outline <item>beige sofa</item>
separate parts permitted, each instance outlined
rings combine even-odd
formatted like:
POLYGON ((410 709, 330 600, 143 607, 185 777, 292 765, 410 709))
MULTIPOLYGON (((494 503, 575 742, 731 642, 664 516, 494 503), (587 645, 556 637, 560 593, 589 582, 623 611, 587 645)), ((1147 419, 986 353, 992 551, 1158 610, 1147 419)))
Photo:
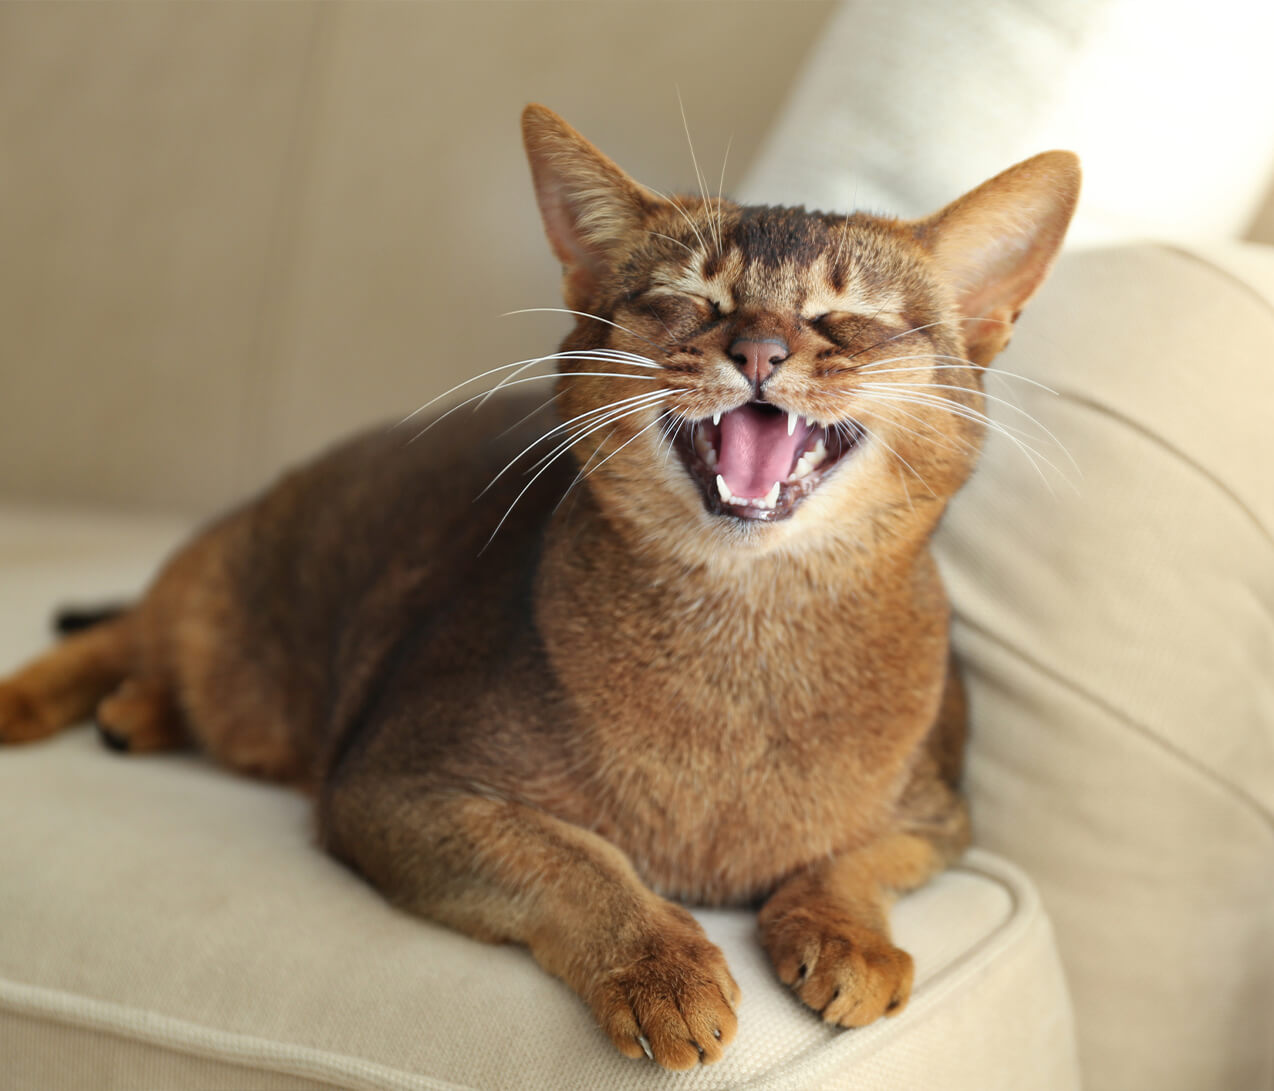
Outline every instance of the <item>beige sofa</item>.
MULTIPOLYGON (((968 777, 979 846, 961 866, 896 907, 895 932, 917 958, 918 988, 904 1015, 859 1032, 830 1032, 794 1002, 764 964, 747 913, 701 912, 745 990, 739 1037, 721 1064, 677 1076, 616 1056, 576 999, 516 949, 489 948, 398 913, 313 847, 305 800, 177 756, 127 760, 102 751, 88 731, 0 754, 0 1084, 16 1088, 874 1088, 1267 1091, 1274 1087, 1274 352, 1274 252, 1232 237, 1269 231, 1261 203, 1274 147, 1242 146, 1205 163, 1159 182, 1180 187, 1172 220, 1123 204, 1117 178, 1147 167, 1159 144, 1118 156, 1099 140, 1093 205, 1079 236, 998 364, 997 415, 1029 450, 997 436, 943 528, 939 552, 958 613, 954 636, 969 671, 974 730, 968 777)), ((544 97, 653 183, 625 121, 642 109, 621 92, 595 102, 602 73, 621 85, 646 69, 623 44, 644 33, 659 58, 684 62, 700 154, 731 116, 729 95, 689 64, 707 34, 741 48, 761 36, 786 98, 761 96, 741 139, 747 195, 841 206, 863 185, 866 203, 919 212, 1058 137, 1084 133, 1050 98, 1061 65, 1100 74, 1129 4, 1080 4, 1042 29, 1025 4, 987 4, 976 19, 918 2, 884 7, 754 5, 727 21, 720 5, 675 5, 676 34, 636 7, 535 4, 467 8, 61 8, 0 11, 0 38, 25 45, 0 75, 24 155, 6 207, 28 214, 10 236, 0 466, 0 670, 41 647, 51 606, 128 595, 190 523, 331 434, 416 401, 553 331, 494 331, 486 319, 515 306, 553 305, 553 272, 538 240, 511 124, 521 99, 544 97), (476 90, 467 149, 435 114, 446 80, 476 68, 499 77, 476 90), (539 58, 566 43, 585 71, 545 78, 539 58), (992 66, 1005 40, 1039 50, 1039 65, 992 66), (979 123, 953 148, 950 98, 979 123), (980 75, 961 82, 932 58, 944 49, 980 75), (494 233, 509 255, 496 276, 480 265, 494 233), (77 155, 115 164, 104 179, 76 176, 77 155), (487 182, 468 195, 446 181, 463 166, 487 182)), ((653 146, 681 140, 675 101, 661 104, 653 146)), ((1248 137, 1259 123, 1252 73, 1229 90, 1248 97, 1248 137)))

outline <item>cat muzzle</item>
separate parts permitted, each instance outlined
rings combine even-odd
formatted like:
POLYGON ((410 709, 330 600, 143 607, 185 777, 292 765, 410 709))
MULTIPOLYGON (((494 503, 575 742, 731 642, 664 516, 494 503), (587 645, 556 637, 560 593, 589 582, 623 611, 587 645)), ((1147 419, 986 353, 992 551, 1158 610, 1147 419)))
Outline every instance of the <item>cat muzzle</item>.
POLYGON ((767 403, 751 402, 731 411, 680 425, 670 436, 690 476, 700 488, 708 512, 751 520, 773 521, 790 516, 797 506, 820 485, 830 471, 859 446, 864 434, 857 426, 848 423, 828 428, 767 403))

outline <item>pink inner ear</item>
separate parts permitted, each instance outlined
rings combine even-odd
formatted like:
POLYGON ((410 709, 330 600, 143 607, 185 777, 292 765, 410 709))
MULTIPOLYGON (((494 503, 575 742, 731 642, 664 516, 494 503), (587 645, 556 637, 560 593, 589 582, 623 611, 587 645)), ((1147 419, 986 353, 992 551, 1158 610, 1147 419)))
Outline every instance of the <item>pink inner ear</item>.
POLYGON ((1000 237, 969 256, 966 270, 967 286, 960 294, 960 309, 968 317, 1013 321, 1047 274, 1056 251, 1033 236, 1020 236, 1015 238, 1000 237))
POLYGON ((536 191, 547 238, 556 256, 565 266, 588 265, 594 260, 581 243, 574 220, 569 209, 565 188, 558 179, 554 178, 541 181, 537 178, 536 191))
POLYGON ((1007 342, 1012 322, 1046 277, 1059 250, 1076 203, 1079 184, 1078 160, 1068 152, 1046 152, 1007 170, 956 201, 925 222, 924 237, 937 269, 954 291, 960 311, 966 318, 966 342, 971 357, 984 363, 1007 342))
POLYGON ((580 300, 586 297, 609 258, 610 247, 641 222, 647 201, 643 191, 618 166, 550 111, 529 106, 523 117, 524 139, 547 239, 567 274, 566 291, 580 300))

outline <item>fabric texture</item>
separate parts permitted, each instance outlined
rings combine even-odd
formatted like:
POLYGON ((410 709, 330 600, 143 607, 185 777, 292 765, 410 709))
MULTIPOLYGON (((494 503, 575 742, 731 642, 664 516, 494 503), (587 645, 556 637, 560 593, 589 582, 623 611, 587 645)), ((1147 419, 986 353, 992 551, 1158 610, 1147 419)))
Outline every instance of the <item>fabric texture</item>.
POLYGON ((1274 1089, 1274 675, 1274 251, 1235 243, 1192 250, 1151 245, 1067 256, 1021 320, 1013 345, 992 367, 990 415, 1015 433, 991 436, 975 478, 953 505, 939 538, 940 559, 957 614, 955 641, 969 675, 974 736, 968 779, 978 841, 1020 864, 1039 884, 1057 930, 1076 1005, 1085 1086, 1092 1091, 1274 1089))
POLYGON ((868 1, 842 4, 822 35, 740 194, 750 201, 792 203, 827 209, 860 209, 904 216, 924 216, 1017 161, 1053 147, 1074 149, 1085 163, 1085 191, 1071 235, 1072 243, 1101 244, 1142 238, 1239 238, 1252 226, 1266 198, 1274 162, 1274 71, 1268 61, 1268 43, 1274 35, 1274 7, 1241 0, 1215 0, 1200 19, 1196 9, 1153 0, 987 0, 972 6, 934 0, 868 1))
POLYGON ((859 1032, 827 1029, 776 981, 756 940, 752 913, 700 911, 708 934, 723 947, 744 992, 739 1036, 722 1063, 680 1076, 619 1057, 572 993, 542 972, 523 949, 490 947, 399 912, 312 845, 307 801, 291 792, 228 775, 191 756, 121 758, 104 751, 88 731, 75 731, 49 742, 6 751, 0 764, 0 821, 13 835, 0 843, 0 1051, 14 1085, 47 1088, 304 1088, 330 1086, 362 1089, 687 1088, 893 1088, 931 1085, 938 1078, 953 1091, 1031 1086, 1066 1091, 1077 1087, 1070 1009, 1048 923, 1031 886, 1015 869, 982 852, 900 904, 893 915, 897 937, 917 958, 919 986, 907 1012, 859 1032))
MULTIPOLYGON (((954 505, 938 542, 968 676, 974 731, 968 774, 978 843, 1022 866, 1040 886, 1075 999, 1084 1085, 1092 1091, 1274 1088, 1274 913, 1274 466, 1273 255, 1260 248, 1143 246, 1065 256, 989 382, 995 419, 1021 432, 992 435, 977 475, 954 505), (1046 423, 1068 455, 1012 404, 1046 423), (1052 395, 1010 373, 1052 386, 1052 395)), ((904 1016, 849 1035, 826 1030, 773 982, 745 914, 703 913, 746 991, 740 1036, 723 1064, 674 1078, 614 1055, 577 1000, 515 948, 492 949, 400 914, 312 847, 304 799, 177 757, 123 759, 102 753, 86 733, 0 754, 0 921, 0 1054, 36 1087, 116 1087, 217 1086, 469 1087, 550 1086, 1062 1088, 1076 1086, 1067 1001, 1047 923, 1027 881, 984 851, 896 908, 897 938, 917 955, 921 985, 904 1016)), ((0 517, 0 653, 6 665, 37 648, 49 604, 137 587, 175 530, 92 516, 44 522, 28 511, 0 517)))

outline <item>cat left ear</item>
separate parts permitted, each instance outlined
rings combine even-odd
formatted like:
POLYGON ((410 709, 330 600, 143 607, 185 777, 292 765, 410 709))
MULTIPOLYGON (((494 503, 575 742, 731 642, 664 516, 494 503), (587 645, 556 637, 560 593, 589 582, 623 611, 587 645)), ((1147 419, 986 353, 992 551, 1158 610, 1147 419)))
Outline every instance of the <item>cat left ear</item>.
POLYGON ((1048 151, 1004 171, 930 217, 912 225, 919 240, 929 251, 937 271, 952 289, 963 317, 967 354, 971 361, 985 366, 1007 344, 1020 311, 1043 282, 1057 256, 1077 203, 1081 175, 1078 157, 1068 151, 1048 151))
POLYGON ((522 115, 523 139, 532 173, 536 195, 549 242, 564 267, 564 293, 569 307, 582 307, 592 295, 602 271, 610 259, 618 242, 641 224, 658 200, 552 111, 540 105, 527 105, 522 115))

